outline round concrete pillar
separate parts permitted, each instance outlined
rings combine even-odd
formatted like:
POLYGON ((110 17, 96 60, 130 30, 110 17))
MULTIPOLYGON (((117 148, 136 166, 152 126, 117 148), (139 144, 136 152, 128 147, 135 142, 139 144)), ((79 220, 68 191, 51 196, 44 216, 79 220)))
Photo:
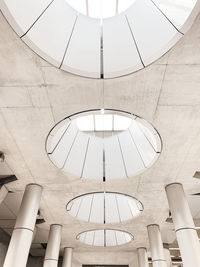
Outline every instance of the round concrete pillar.
POLYGON ((184 267, 195 267, 200 266, 200 246, 197 233, 195 227, 193 220, 187 200, 185 195, 184 190, 182 185, 178 183, 174 183, 166 186, 166 192, 168 200, 169 206, 171 212, 174 225, 179 246, 184 267))
POLYGON ((61 234, 62 226, 57 224, 54 224, 50 226, 47 248, 46 249, 44 262, 43 266, 46 267, 57 267, 58 263, 60 246, 61 238, 61 234))
POLYGON ((73 249, 68 247, 64 248, 63 260, 62 267, 72 267, 72 257, 73 249))
POLYGON ((137 249, 138 265, 138 267, 149 267, 148 261, 147 252, 146 248, 142 247, 141 247, 137 249))
POLYGON ((147 226, 149 239, 150 244, 150 248, 151 252, 152 260, 153 267, 167 267, 166 260, 164 254, 163 244, 162 242, 160 230, 158 225, 154 224, 147 226))
POLYGON ((15 266, 26 267, 27 262, 30 248, 32 241, 35 224, 38 211, 39 207, 42 190, 41 186, 37 184, 30 184, 26 186, 26 187, 19 212, 17 218, 15 226, 12 235, 3 267, 11 267, 15 266))
POLYGON ((167 264, 167 267, 172 267, 172 264, 170 252, 168 248, 164 248, 164 253, 167 264))

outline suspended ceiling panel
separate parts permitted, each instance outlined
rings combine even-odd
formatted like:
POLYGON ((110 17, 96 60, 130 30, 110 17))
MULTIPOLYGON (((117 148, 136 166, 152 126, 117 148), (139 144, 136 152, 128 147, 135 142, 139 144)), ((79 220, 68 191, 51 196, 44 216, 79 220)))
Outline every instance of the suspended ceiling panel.
POLYGON ((52 64, 65 70, 79 75, 96 78, 112 78, 131 73, 145 67, 161 56, 175 44, 188 29, 192 24, 199 10, 199 2, 192 0, 187 0, 183 1, 177 0, 173 1, 159 0, 135 0, 132 6, 119 15, 101 20, 82 15, 70 7, 68 3, 64 0, 41 1, 25 0, 16 1, 8 0, 1 0, 0 5, 2 11, 11 25, 21 38, 37 53, 52 64))
POLYGON ((127 179, 135 176, 151 167, 153 163, 157 160, 161 152, 161 140, 156 130, 147 122, 131 114, 119 111, 105 110, 103 115, 99 110, 93 110, 70 116, 59 123, 50 131, 47 138, 46 147, 47 154, 54 165, 64 172, 72 174, 77 178, 90 179, 101 181, 105 181, 117 179, 127 179))
POLYGON ((133 236, 129 233, 124 231, 119 230, 107 229, 101 229, 103 230, 97 229, 99 230, 92 230, 81 233, 77 236, 77 239, 81 242, 87 245, 104 247, 117 246, 126 244, 132 241, 133 240, 133 236))
POLYGON ((130 196, 118 193, 106 192, 94 192, 96 193, 91 193, 79 196, 73 199, 68 203, 66 208, 70 215, 80 220, 95 223, 103 223, 101 224, 110 223, 120 223, 125 221, 130 220, 140 215, 143 210, 143 207, 140 201, 130 196))

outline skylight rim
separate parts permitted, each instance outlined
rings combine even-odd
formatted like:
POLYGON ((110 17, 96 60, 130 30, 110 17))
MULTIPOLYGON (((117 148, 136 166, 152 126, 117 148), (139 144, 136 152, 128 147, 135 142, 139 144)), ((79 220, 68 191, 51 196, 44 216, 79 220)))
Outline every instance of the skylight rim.
POLYGON ((103 248, 112 248, 119 247, 130 244, 130 243, 134 241, 135 239, 134 235, 129 232, 126 230, 119 229, 113 228, 94 228, 94 229, 83 231, 77 234, 76 236, 76 240, 82 244, 86 245, 90 247, 103 248), (101 246, 91 245, 86 243, 79 240, 78 237, 82 234, 95 231, 104 231, 102 230, 110 231, 108 230, 119 232, 125 233, 129 235, 131 239, 130 241, 119 245, 109 246, 101 246))
POLYGON ((143 203, 138 199, 137 198, 130 195, 126 193, 121 192, 107 191, 92 191, 94 192, 85 193, 78 195, 67 202, 66 206, 65 207, 66 212, 73 218, 82 222, 93 224, 95 223, 99 225, 106 225, 119 224, 119 222, 104 222, 106 223, 97 222, 87 221, 83 219, 81 219, 70 214, 71 207, 69 211, 67 208, 67 206, 75 200, 79 198, 83 198, 85 196, 99 194, 106 193, 104 194, 109 194, 122 195, 122 196, 130 198, 133 202, 134 201, 140 205, 141 209, 138 208, 138 214, 134 216, 133 215, 131 211, 132 216, 131 218, 126 220, 122 220, 121 223, 126 222, 132 221, 139 217, 145 209, 143 203))

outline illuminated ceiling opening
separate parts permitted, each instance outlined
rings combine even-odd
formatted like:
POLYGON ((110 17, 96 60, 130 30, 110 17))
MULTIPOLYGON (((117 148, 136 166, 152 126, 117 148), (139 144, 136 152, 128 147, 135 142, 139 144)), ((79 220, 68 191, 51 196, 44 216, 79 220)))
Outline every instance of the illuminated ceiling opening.
POLYGON ((66 2, 76 10, 84 15, 95 18, 97 18, 101 19, 111 17, 119 14, 129 8, 135 1, 136 0, 66 0, 66 2))
POLYGON ((19 5, 18 1, 8 0, 2 0, 0 3, 1 10, 8 21, 15 31, 24 42, 44 59, 58 68, 78 75, 95 78, 112 78, 126 75, 144 68, 156 60, 167 52, 186 33, 193 23, 200 9, 200 2, 196 0, 83 0, 51 0, 21 0, 19 5))
POLYGON ((100 229, 96 230, 92 230, 81 233, 77 236, 77 240, 87 245, 103 247, 107 247, 123 245, 128 243, 130 242, 134 239, 132 235, 129 233, 125 231, 109 229, 100 229))
POLYGON ((133 219, 141 214, 143 207, 142 203, 138 200, 128 195, 123 194, 119 193, 107 192, 95 192, 79 196, 73 199, 68 203, 66 208, 69 214, 77 219, 88 222, 93 223, 99 223, 103 224, 110 223, 120 223, 129 220, 133 219))
POLYGON ((112 110, 91 110, 68 117, 57 124, 50 132, 47 138, 46 147, 47 154, 54 165, 64 172, 74 175, 76 178, 91 179, 99 181, 107 181, 117 179, 131 178, 141 173, 152 166, 152 165, 158 158, 161 152, 161 140, 156 130, 146 121, 132 114, 120 111, 112 110))

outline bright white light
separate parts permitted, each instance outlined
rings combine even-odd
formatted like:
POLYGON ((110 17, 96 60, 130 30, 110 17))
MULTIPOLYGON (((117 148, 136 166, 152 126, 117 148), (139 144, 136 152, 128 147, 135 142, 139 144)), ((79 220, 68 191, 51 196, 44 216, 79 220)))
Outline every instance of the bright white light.
POLYGON ((111 17, 116 15, 124 11, 132 5, 135 1, 136 0, 66 0, 68 4, 80 13, 94 18, 98 18, 101 19, 111 17))
POLYGON ((77 125, 79 129, 79 130, 84 131, 94 131, 94 126, 93 115, 89 115, 87 116, 81 117, 77 119, 77 125))
POLYGON ((95 115, 95 129, 98 131, 112 131, 112 115, 95 115))
POLYGON ((132 119, 122 116, 118 115, 114 115, 114 130, 117 131, 121 131, 125 129, 128 129, 131 124, 132 120, 132 119))
POLYGON ((92 115, 81 117, 77 119, 77 125, 80 131, 122 131, 126 130, 130 127, 132 120, 133 119, 124 116, 118 115, 108 114, 104 114, 104 109, 101 109, 101 114, 99 115, 92 115))

